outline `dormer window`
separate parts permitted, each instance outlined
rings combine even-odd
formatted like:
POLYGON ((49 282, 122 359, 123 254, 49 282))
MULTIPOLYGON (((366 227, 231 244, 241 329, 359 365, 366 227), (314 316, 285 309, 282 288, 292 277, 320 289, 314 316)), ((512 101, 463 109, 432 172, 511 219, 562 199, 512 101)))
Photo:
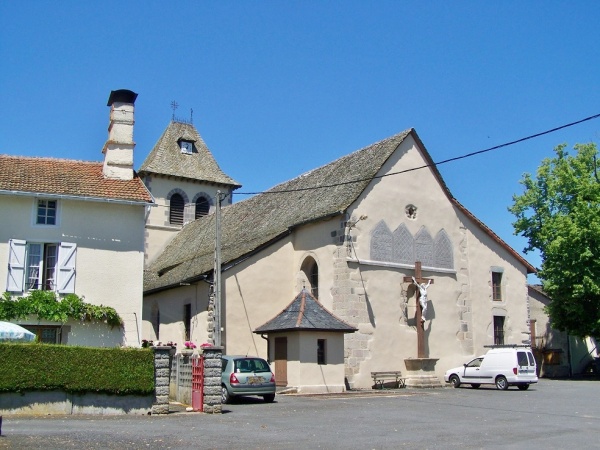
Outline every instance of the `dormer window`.
POLYGON ((184 140, 179 141, 181 153, 188 154, 192 154, 193 152, 193 142, 184 140))

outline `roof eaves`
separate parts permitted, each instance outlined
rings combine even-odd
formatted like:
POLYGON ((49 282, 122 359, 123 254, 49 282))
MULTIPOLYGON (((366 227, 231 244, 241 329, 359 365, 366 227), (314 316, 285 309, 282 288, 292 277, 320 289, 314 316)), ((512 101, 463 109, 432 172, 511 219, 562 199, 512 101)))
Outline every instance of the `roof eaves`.
POLYGON ((468 217, 474 223, 483 231, 499 244, 527 268, 527 274, 532 274, 537 273, 537 269, 534 267, 519 254, 486 225, 457 200, 452 197, 451 199, 452 203, 468 217))
POLYGON ((111 197, 98 197, 81 195, 63 194, 59 194, 41 191, 28 191, 6 190, 0 190, 0 195, 39 197, 76 200, 83 201, 113 203, 135 205, 152 205, 156 203, 153 197, 149 192, 151 200, 130 200, 111 197))
POLYGON ((321 328, 311 328, 298 326, 298 327, 279 328, 275 330, 261 330, 257 328, 257 329, 252 332, 256 334, 276 333, 296 331, 313 332, 330 332, 353 333, 359 330, 356 328, 337 329, 321 328))
POLYGON ((217 181, 209 180, 187 177, 180 175, 174 175, 168 174, 151 169, 140 169, 137 173, 141 176, 151 175, 164 177, 170 179, 185 181, 189 181, 197 183, 202 183, 211 185, 216 186, 222 186, 236 190, 243 186, 237 182, 228 183, 223 181, 217 181))
POLYGON ((537 270, 494 232, 456 199, 453 195, 443 179, 442 175, 437 168, 437 164, 433 161, 429 153, 413 128, 410 133, 423 151, 423 153, 428 165, 432 170, 434 174, 444 191, 448 199, 470 219, 483 231, 504 248, 526 267, 528 273, 537 273, 537 270))

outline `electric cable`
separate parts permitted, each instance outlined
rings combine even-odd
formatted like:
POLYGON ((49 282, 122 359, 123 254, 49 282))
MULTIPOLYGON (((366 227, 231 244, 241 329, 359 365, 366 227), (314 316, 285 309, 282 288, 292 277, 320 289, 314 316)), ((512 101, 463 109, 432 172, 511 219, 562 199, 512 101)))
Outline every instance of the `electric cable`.
POLYGON ((591 116, 541 132, 537 133, 521 138, 488 148, 463 155, 428 164, 391 173, 377 176, 352 180, 330 184, 308 187, 294 189, 256 192, 232 192, 232 195, 247 195, 270 194, 275 194, 295 192, 313 190, 334 187, 368 181, 401 174, 426 168, 433 167, 496 150, 539 137, 545 135, 588 121, 599 118, 600 114, 596 114, 591 116))

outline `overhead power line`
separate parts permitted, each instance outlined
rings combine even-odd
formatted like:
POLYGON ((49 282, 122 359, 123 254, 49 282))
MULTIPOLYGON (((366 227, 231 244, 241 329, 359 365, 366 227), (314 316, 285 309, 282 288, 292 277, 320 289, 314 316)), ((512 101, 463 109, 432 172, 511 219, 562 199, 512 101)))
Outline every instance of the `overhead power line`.
POLYGON ((467 158, 506 147, 558 131, 588 121, 599 118, 600 114, 596 114, 586 118, 566 124, 541 132, 537 133, 515 140, 498 145, 459 156, 432 163, 387 174, 365 178, 362 178, 348 181, 309 187, 284 190, 251 192, 234 192, 231 194, 238 195, 278 194, 283 193, 305 191, 328 188, 345 185, 397 175, 430 167, 432 167, 467 158))

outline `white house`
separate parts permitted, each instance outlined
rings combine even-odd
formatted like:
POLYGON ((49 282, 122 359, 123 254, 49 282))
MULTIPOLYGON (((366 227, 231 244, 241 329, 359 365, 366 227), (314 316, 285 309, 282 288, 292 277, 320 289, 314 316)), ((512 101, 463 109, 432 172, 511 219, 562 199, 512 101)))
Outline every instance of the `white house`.
POLYGON ((70 321, 65 324, 39 320, 33 316, 17 322, 38 332, 43 341, 92 346, 139 345, 142 313, 142 277, 144 261, 144 228, 147 211, 153 203, 153 198, 133 169, 133 134, 135 93, 128 90, 111 91, 107 105, 111 107, 107 141, 102 150, 104 162, 91 162, 59 159, 0 155, 0 276, 5 283, 4 289, 14 297, 26 296, 33 290, 51 290, 62 296, 73 292, 84 299, 86 303, 113 307, 124 321, 124 326, 111 328, 102 323, 70 321))

